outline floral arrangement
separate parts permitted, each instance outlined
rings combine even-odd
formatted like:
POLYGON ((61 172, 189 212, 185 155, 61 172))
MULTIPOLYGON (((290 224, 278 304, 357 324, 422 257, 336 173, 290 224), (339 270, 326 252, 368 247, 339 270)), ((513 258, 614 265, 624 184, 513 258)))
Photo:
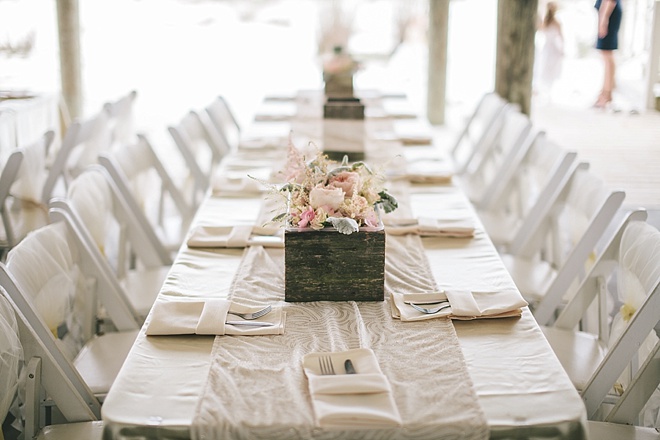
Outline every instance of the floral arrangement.
POLYGON ((347 157, 340 163, 331 160, 318 150, 315 157, 309 161, 290 143, 287 164, 283 173, 286 183, 278 191, 285 196, 287 203, 287 211, 275 217, 273 221, 285 221, 287 227, 300 228, 310 228, 316 230, 331 227, 344 234, 350 234, 358 231, 360 227, 378 227, 381 223, 377 210, 379 206, 387 214, 398 207, 397 200, 384 189, 385 179, 383 175, 373 172, 365 162, 348 163, 347 157))
POLYGON ((323 71, 324 77, 328 75, 349 74, 353 74, 358 68, 358 64, 352 57, 347 54, 343 53, 343 49, 339 46, 335 46, 333 55, 323 61, 323 71))

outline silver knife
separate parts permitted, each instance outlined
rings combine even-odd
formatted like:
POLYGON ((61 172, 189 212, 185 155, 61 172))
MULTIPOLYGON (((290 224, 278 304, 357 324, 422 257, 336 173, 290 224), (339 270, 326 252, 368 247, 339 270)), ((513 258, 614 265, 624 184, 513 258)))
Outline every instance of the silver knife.
POLYGON ((273 326, 274 324, 270 322, 258 321, 226 321, 225 324, 229 325, 240 326, 242 325, 247 326, 264 327, 273 326))

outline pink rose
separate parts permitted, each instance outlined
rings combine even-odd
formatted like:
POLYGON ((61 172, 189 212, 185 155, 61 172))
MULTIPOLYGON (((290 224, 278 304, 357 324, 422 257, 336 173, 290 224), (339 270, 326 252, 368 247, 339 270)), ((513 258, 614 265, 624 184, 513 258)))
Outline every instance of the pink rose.
POLYGON ((341 188, 345 193, 347 197, 352 197, 355 191, 359 188, 360 182, 360 176, 357 172, 343 171, 334 176, 330 178, 329 182, 329 186, 337 188, 341 188))
POLYGON ((379 226, 379 220, 376 214, 373 211, 367 215, 365 219, 365 224, 370 227, 375 227, 379 226))
POLYGON ((298 223, 298 227, 304 228, 308 226, 310 222, 314 219, 315 215, 315 214, 314 210, 310 207, 310 208, 304 211, 300 214, 300 220, 298 223))

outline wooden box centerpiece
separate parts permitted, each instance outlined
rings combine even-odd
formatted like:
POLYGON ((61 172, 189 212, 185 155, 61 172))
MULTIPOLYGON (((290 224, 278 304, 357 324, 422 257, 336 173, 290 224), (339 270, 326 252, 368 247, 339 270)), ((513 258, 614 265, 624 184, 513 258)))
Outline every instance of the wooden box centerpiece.
POLYGON ((345 53, 342 46, 335 46, 331 55, 324 60, 323 67, 324 92, 327 97, 352 97, 354 93, 353 82, 353 76, 357 68, 357 64, 349 54, 345 53))
POLYGON ((285 301, 375 301, 384 301, 385 232, 382 226, 375 228, 363 228, 348 235, 340 233, 333 228, 325 228, 321 230, 306 229, 302 230, 294 229, 285 229, 285 301))
POLYGON ((347 157, 340 163, 329 159, 323 152, 318 151, 310 161, 292 145, 290 145, 285 175, 287 182, 280 190, 286 201, 285 211, 275 217, 275 221, 285 221, 285 301, 384 301, 385 233, 380 216, 380 211, 389 212, 396 208, 397 202, 383 187, 386 179, 363 162, 349 163, 347 157))
POLYGON ((345 155, 349 161, 362 161, 365 157, 365 145, 364 104, 357 98, 352 97, 338 98, 328 97, 324 105, 323 134, 323 151, 332 160, 341 161, 345 155))

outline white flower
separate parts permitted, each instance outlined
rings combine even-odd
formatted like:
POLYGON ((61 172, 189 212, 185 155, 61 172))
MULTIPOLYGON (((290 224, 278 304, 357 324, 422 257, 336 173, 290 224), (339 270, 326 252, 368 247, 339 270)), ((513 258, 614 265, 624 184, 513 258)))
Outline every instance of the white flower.
POLYGON ((330 188, 316 187, 311 190, 309 195, 310 203, 313 209, 316 209, 323 206, 334 210, 338 209, 344 200, 345 194, 341 188, 330 188))
POLYGON ((354 219, 346 217, 340 217, 342 218, 334 217, 328 217, 326 221, 329 221, 337 231, 343 234, 349 235, 354 232, 359 232, 359 225, 354 219))

